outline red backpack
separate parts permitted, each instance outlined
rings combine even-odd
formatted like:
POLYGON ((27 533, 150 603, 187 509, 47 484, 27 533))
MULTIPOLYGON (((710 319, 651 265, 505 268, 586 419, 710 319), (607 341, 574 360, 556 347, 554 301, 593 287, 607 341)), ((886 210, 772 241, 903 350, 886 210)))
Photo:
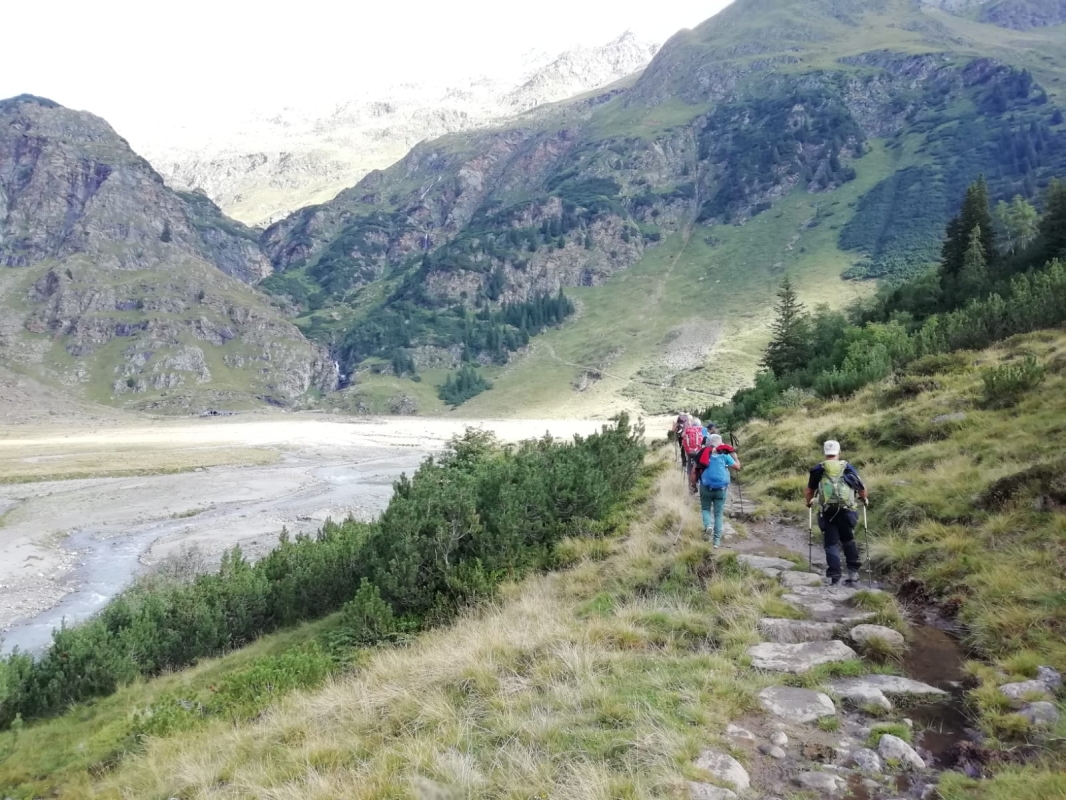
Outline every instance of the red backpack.
POLYGON ((684 431, 682 435, 682 445, 686 453, 690 455, 697 453, 703 447, 703 431, 701 427, 697 426, 689 426, 684 431))

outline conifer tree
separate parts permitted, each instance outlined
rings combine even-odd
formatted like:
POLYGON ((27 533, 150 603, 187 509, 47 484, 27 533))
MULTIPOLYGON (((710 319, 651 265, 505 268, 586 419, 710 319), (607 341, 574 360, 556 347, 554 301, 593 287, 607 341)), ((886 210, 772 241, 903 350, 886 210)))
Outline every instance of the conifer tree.
POLYGON ((989 204, 989 195, 986 180, 982 177, 968 188, 960 213, 949 224, 942 252, 940 275, 944 303, 947 308, 954 308, 958 302, 958 280, 970 242, 970 234, 979 227, 981 245, 986 266, 992 271, 996 257, 995 232, 989 204))
POLYGON ((810 329, 810 322, 804 306, 799 302, 797 294, 791 280, 786 276, 783 280, 777 295, 776 318, 771 327, 772 338, 764 354, 762 365, 776 376, 781 377, 801 370, 809 359, 810 329))
POLYGON ((1045 197, 1045 212, 1039 224, 1034 266, 1040 267, 1053 259, 1062 257, 1066 252, 1066 184, 1054 179, 1048 187, 1045 197))
POLYGON ((958 277, 957 295, 960 303, 979 296, 985 292, 989 284, 988 264, 984 253, 981 230, 979 226, 973 229, 970 236, 969 245, 964 255, 963 265, 958 277))

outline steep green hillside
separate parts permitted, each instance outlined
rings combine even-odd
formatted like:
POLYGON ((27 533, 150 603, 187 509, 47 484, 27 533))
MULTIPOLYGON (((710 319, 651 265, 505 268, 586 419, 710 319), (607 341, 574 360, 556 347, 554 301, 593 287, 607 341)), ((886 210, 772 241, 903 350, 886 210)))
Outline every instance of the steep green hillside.
POLYGON ((911 0, 795 2, 791 0, 739 0, 715 18, 673 37, 635 83, 528 115, 505 128, 449 137, 420 145, 398 164, 365 180, 326 205, 303 209, 266 232, 263 242, 278 272, 264 286, 298 306, 301 329, 332 348, 352 382, 352 402, 383 399, 382 385, 402 386, 415 375, 479 363, 495 387, 461 406, 460 413, 578 413, 607 405, 666 410, 687 387, 693 398, 726 394, 749 381, 765 332, 772 287, 787 270, 807 302, 838 304, 870 290, 868 284, 842 282, 839 277, 896 279, 920 271, 939 254, 940 233, 967 184, 984 173, 995 200, 1034 195, 1066 166, 1066 130, 1056 102, 1066 70, 1066 30, 1047 26, 1014 31, 970 6, 955 13, 911 0), (525 327, 507 320, 561 290, 578 306, 574 316, 525 327))
POLYGON ((272 271, 253 230, 226 218, 205 195, 175 193, 102 119, 36 97, 22 96, 0 102, 0 357, 7 367, 91 400, 141 408, 185 409, 269 402, 286 405, 307 401, 336 385, 335 367, 323 350, 305 340, 296 327, 250 286, 272 271))

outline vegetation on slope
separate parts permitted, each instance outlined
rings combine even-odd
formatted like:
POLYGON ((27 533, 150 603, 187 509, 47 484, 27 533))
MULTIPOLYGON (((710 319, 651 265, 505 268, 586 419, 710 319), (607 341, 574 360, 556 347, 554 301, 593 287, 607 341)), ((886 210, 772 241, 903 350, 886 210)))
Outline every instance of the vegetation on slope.
MULTIPOLYGON (((297 694, 254 718, 220 715, 184 728, 150 730, 127 757, 95 767, 70 746, 62 758, 75 764, 62 779, 40 777, 39 790, 59 786, 66 797, 222 796, 235 788, 285 797, 340 796, 359 798, 406 797, 430 791, 450 791, 472 797, 644 797, 684 790, 684 779, 705 777, 688 762, 732 720, 757 708, 756 695, 770 680, 743 667, 743 650, 757 640, 755 625, 761 613, 787 613, 771 580, 728 559, 713 561, 696 512, 674 472, 660 469, 650 495, 632 524, 598 528, 591 538, 578 529, 557 547, 559 571, 507 585, 498 601, 485 603, 447 628, 422 633, 405 647, 376 649, 359 655, 344 674, 320 689, 297 694)), ((54 720, 25 728, 15 751, 25 771, 48 768, 39 751, 59 757, 48 736, 70 745, 91 734, 93 713, 110 705, 119 695, 54 720)), ((123 690, 138 720, 166 694, 194 706, 206 695, 204 668, 219 682, 226 659, 145 686, 123 690), (165 681, 159 692, 145 690, 165 681)), ((10 757, 0 768, 0 785, 17 773, 10 757)), ((0 748, 12 746, 11 733, 0 736, 0 748)), ((267 636, 253 651, 276 639, 267 636)))
POLYGON ((53 645, 39 661, 18 653, 0 661, 0 722, 4 724, 56 713, 76 702, 110 694, 143 675, 155 675, 243 645, 272 630, 333 612, 350 603, 375 606, 404 630, 447 619, 467 603, 490 594, 502 579, 551 563, 554 543, 580 525, 594 526, 632 489, 638 477, 642 452, 639 434, 623 416, 616 426, 570 444, 545 439, 502 451, 485 435, 470 433, 438 461, 427 460, 412 479, 401 478, 387 509, 377 523, 327 524, 316 538, 283 536, 281 545, 256 564, 248 564, 237 548, 226 556, 218 572, 184 580, 158 579, 138 584, 111 602, 100 614, 84 624, 55 631, 53 645))
POLYGON ((730 403, 709 408, 700 416, 738 424, 757 416, 768 416, 774 408, 797 403, 808 394, 824 398, 847 396, 866 385, 881 380, 911 363, 936 363, 937 357, 962 349, 983 347, 1017 333, 1034 331, 1066 322, 1066 267, 1059 259, 1066 254, 1066 186, 1054 181, 1045 196, 1045 212, 1029 245, 1012 253, 998 248, 986 185, 982 179, 970 187, 960 213, 949 224, 939 268, 899 286, 883 290, 873 302, 853 307, 850 316, 821 307, 811 316, 799 306, 792 284, 786 279, 779 294, 778 316, 772 341, 762 362, 766 370, 757 377, 755 387, 737 392, 730 403))
MULTIPOLYGON (((817 461, 821 443, 830 437, 842 442, 845 457, 859 468, 871 491, 870 526, 875 564, 899 583, 915 579, 922 592, 957 620, 973 657, 988 660, 969 664, 975 685, 968 696, 969 708, 988 739, 984 746, 1002 750, 1005 759, 1045 758, 1053 770, 1066 765, 1062 725, 1045 741, 996 689, 1001 684, 1033 678, 1041 663, 1066 671, 1066 514, 1066 468, 1060 444, 1066 412, 1066 333, 1060 330, 1018 335, 986 351, 961 351, 912 363, 911 367, 844 400, 804 399, 793 408, 777 407, 769 421, 754 421, 745 428, 743 439, 748 493, 765 499, 759 514, 798 516, 809 467, 817 461)), ((999 796, 972 785, 965 796, 999 796)))

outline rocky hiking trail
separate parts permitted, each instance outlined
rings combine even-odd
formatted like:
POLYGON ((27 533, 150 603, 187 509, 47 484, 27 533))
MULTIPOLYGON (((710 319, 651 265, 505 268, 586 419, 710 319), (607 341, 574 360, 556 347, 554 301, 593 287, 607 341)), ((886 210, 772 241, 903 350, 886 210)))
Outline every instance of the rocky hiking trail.
MULTIPOLYGON (((730 495, 722 556, 734 558, 780 582, 785 591, 782 597, 798 618, 763 617, 757 625, 763 641, 748 648, 752 668, 781 678, 757 695, 762 712, 733 721, 721 734, 726 747, 708 747, 693 763, 708 779, 688 783, 692 800, 778 800, 789 797, 822 797, 837 800, 928 800, 938 798, 937 783, 941 773, 951 768, 977 776, 978 771, 965 757, 978 749, 962 708, 963 651, 948 633, 910 619, 906 634, 875 622, 891 597, 882 589, 864 585, 850 586, 827 586, 824 577, 824 552, 816 535, 813 564, 807 568, 807 531, 786 524, 761 522, 742 512, 736 490, 730 495), (861 655, 888 651, 900 655, 879 664, 861 655), (747 536, 740 536, 732 520, 744 519, 747 536)), ((1001 687, 1023 715, 1035 720, 1056 711, 1049 702, 1026 702, 1040 694, 1050 700, 1061 685, 1061 675, 1042 667, 1039 680, 1001 687)), ((748 512, 753 498, 745 497, 748 512)))

